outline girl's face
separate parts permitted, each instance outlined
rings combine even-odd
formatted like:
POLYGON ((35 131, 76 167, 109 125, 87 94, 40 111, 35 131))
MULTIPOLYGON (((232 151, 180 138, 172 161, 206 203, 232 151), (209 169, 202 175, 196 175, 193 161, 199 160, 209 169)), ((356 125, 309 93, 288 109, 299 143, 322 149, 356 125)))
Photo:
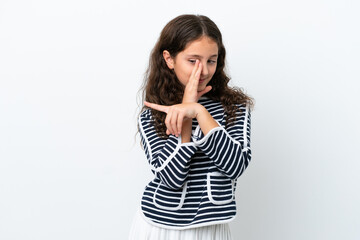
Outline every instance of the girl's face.
POLYGON ((217 43, 208 37, 204 36, 187 44, 186 48, 183 51, 179 52, 175 58, 171 58, 169 53, 166 51, 164 51, 164 57, 166 61, 169 68, 174 70, 177 77, 180 82, 185 86, 186 86, 196 62, 197 58, 201 62, 202 66, 202 69, 199 81, 198 92, 204 90, 207 85, 212 78, 216 70, 218 53, 218 48, 217 43))

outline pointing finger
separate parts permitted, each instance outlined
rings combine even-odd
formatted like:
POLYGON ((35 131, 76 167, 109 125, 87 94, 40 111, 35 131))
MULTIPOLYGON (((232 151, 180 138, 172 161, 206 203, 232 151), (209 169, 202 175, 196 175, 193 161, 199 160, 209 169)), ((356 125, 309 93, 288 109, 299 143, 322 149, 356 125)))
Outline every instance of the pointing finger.
POLYGON ((169 108, 168 106, 165 106, 153 103, 150 103, 146 101, 144 101, 145 106, 146 106, 153 109, 163 112, 167 113, 169 108))

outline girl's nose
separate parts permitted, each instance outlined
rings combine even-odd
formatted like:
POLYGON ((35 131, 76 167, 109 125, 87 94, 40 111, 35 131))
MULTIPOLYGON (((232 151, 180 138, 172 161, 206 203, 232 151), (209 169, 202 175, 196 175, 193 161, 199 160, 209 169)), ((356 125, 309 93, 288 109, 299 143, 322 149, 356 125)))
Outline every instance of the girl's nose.
POLYGON ((204 65, 202 62, 202 70, 201 75, 205 76, 208 75, 208 67, 206 63, 204 65))

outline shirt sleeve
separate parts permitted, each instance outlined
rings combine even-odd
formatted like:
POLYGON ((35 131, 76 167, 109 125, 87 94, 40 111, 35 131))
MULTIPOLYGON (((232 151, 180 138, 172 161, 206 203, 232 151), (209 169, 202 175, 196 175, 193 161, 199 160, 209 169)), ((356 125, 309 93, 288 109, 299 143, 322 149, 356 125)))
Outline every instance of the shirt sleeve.
POLYGON ((236 118, 235 123, 225 129, 218 121, 219 126, 212 129, 200 140, 193 139, 194 143, 211 159, 219 170, 221 172, 230 178, 234 180, 241 176, 241 175, 247 167, 251 159, 250 136, 251 113, 249 108, 244 105, 240 105, 236 114, 236 118))
POLYGON ((161 181, 164 185, 172 189, 178 189, 182 187, 185 181, 189 171, 191 157, 195 154, 197 148, 193 142, 187 143, 181 143, 181 136, 177 137, 171 134, 167 139, 160 138, 156 133, 156 131, 151 121, 151 112, 148 108, 139 116, 139 127, 141 139, 145 154, 153 172, 161 181))

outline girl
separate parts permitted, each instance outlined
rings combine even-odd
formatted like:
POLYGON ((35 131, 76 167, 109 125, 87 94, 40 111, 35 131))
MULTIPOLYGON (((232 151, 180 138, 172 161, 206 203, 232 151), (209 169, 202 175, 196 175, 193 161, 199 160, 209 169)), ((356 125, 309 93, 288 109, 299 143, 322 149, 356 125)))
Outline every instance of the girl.
POLYGON ((134 219, 129 239, 155 239, 186 240, 197 239, 212 240, 232 239, 228 224, 236 216, 235 193, 236 181, 247 167, 251 158, 250 141, 250 111, 253 105, 252 99, 237 88, 228 87, 229 77, 224 73, 225 61, 225 50, 220 32, 215 23, 205 16, 193 15, 181 15, 169 22, 162 31, 159 39, 152 52, 143 88, 144 105, 138 124, 142 145, 154 176, 153 180, 146 186, 138 213, 134 219))

